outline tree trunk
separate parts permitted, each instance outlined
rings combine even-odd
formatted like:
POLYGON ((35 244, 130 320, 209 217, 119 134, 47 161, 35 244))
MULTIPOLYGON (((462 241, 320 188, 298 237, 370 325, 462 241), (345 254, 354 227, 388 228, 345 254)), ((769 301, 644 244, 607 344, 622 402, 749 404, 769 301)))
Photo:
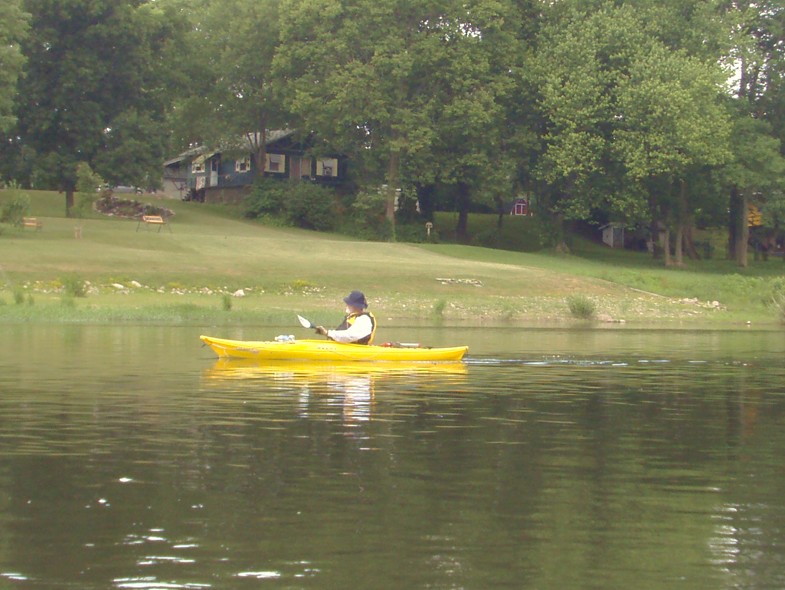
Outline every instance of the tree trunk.
POLYGON ((737 260, 737 236, 739 232, 739 228, 737 222, 741 208, 741 204, 742 198, 737 188, 731 188, 729 203, 728 232, 727 260, 737 260))
POLYGON ((256 174, 259 179, 264 178, 266 166, 266 156, 267 152, 266 147, 267 141, 266 130, 263 126, 258 133, 248 134, 249 143, 252 145, 256 169, 256 174))
POLYGON ((685 227, 684 242, 685 251, 691 260, 699 260, 701 257, 695 246, 694 239, 694 225, 693 220, 691 217, 688 223, 685 227))
POLYGON ((65 213, 66 217, 72 217, 72 212, 75 203, 74 194, 75 190, 70 188, 65 190, 65 213))
POLYGON ((739 267, 746 268, 748 265, 748 252, 749 228, 747 220, 748 204, 748 195, 746 191, 740 192, 740 205, 736 220, 736 230, 735 259, 739 267))
POLYGON ((457 186, 457 200, 456 202, 459 216, 456 228, 456 237, 459 242, 467 243, 469 238, 468 233, 468 216, 470 200, 470 195, 468 183, 463 182, 459 182, 457 186))
POLYGON ((663 252, 664 262, 665 266, 672 266, 670 244, 670 230, 666 227, 660 234, 660 245, 663 252))
POLYGON ((675 243, 675 264, 680 267, 683 266, 683 260, 685 235, 689 217, 688 208, 686 188, 686 183, 682 178, 679 183, 678 218, 677 223, 675 243))
POLYGON ((675 260, 674 264, 679 267, 683 266, 683 253, 684 231, 684 224, 679 221, 676 231, 674 251, 675 255, 675 260))
POLYGON ((494 199, 496 205, 498 217, 497 220, 497 229, 500 230, 503 228, 503 222, 505 215, 504 206, 504 202, 500 196, 495 196, 494 199))
POLYGON ((396 198, 398 194, 399 186, 400 160, 400 150, 395 149, 390 152, 388 164, 387 183, 386 209, 385 214, 386 219, 390 222, 392 230, 392 238, 394 242, 396 235, 395 228, 395 212, 396 198))

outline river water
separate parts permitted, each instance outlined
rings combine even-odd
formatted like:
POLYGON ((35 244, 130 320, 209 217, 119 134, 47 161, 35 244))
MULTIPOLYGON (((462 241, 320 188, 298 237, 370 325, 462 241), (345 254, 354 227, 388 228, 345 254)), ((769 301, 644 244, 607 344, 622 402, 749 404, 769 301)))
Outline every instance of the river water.
POLYGON ((427 367, 256 365, 218 361, 197 339, 200 332, 228 338, 265 339, 297 328, 215 329, 184 327, 72 326, 3 326, 0 385, 0 588, 153 589, 361 588, 515 589, 770 589, 785 585, 785 330, 638 330, 626 327, 571 329, 440 327, 390 330, 382 337, 439 345, 470 344, 467 362, 427 367))

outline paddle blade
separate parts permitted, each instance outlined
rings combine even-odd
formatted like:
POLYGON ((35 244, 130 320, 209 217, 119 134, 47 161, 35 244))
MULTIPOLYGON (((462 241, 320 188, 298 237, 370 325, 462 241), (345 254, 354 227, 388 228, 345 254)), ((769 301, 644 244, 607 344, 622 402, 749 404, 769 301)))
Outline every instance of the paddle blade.
POLYGON ((298 320, 302 327, 306 328, 310 328, 309 329, 314 327, 310 321, 303 317, 299 315, 297 315, 298 320))

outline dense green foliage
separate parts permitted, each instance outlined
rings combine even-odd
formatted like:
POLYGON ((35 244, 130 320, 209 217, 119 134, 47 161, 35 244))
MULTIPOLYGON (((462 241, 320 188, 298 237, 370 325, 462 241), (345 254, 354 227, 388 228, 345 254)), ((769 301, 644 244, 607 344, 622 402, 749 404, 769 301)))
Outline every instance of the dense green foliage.
POLYGON ((599 225, 613 221, 648 233, 667 263, 700 254, 693 235, 698 228, 727 226, 729 255, 746 265, 748 204, 760 208, 772 236, 781 235, 784 218, 782 139, 785 135, 785 1, 741 3, 722 0, 567 0, 545 3, 534 0, 389 0, 211 0, 196 4, 173 0, 0 0, 10 19, 1 26, 0 131, 6 130, 0 174, 21 184, 63 190, 71 201, 80 161, 111 184, 154 186, 164 156, 196 144, 251 147, 260 168, 265 156, 265 130, 291 128, 316 139, 311 155, 342 153, 348 157, 350 181, 340 195, 325 198, 309 186, 257 189, 247 203, 248 214, 311 229, 342 229, 378 239, 418 238, 422 224, 440 210, 455 212, 456 240, 493 245, 494 234, 472 235, 468 218, 475 211, 506 213, 513 197, 528 196, 540 221, 524 248, 560 243, 565 220, 599 225), (419 213, 395 205, 410 199, 419 203, 419 213))
POLYGON ((23 70, 25 59, 20 47, 20 42, 25 39, 28 31, 28 21, 29 15, 22 10, 21 0, 0 0, 0 13, 3 17, 0 21, 0 133, 10 130, 15 123, 14 106, 17 94, 17 81, 23 70))
POLYGON ((70 211, 77 180, 77 164, 86 162, 110 183, 155 186, 160 179, 160 165, 166 153, 166 116, 170 103, 167 51, 178 29, 178 18, 164 3, 154 3, 107 0, 24 0, 23 5, 30 14, 30 33, 20 44, 26 63, 16 99, 16 126, 10 130, 4 149, 4 174, 30 186, 59 189, 66 193, 66 209, 70 211))
POLYGON ((304 182, 285 183, 275 179, 266 178, 258 182, 244 203, 245 216, 249 218, 261 218, 291 226, 322 231, 329 231, 335 227, 336 217, 335 196, 333 190, 310 183, 304 182))
POLYGON ((25 194, 15 194, 13 197, 5 202, 0 210, 0 222, 7 223, 13 226, 17 227, 21 226, 23 222, 23 218, 29 214, 30 206, 30 198, 25 194))

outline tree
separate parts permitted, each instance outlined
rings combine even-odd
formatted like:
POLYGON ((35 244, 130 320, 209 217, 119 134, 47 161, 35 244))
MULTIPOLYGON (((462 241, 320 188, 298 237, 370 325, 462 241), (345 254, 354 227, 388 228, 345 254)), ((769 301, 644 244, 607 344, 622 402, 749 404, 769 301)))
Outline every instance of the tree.
POLYGON ((419 153, 412 166, 417 171, 414 176, 421 184, 434 177, 441 183, 454 187, 455 207, 458 212, 456 235, 461 240, 468 240, 468 215, 472 204, 493 205, 498 211, 511 195, 518 179, 517 157, 522 157, 526 134, 526 81, 522 74, 527 39, 521 39, 523 16, 528 3, 503 3, 479 1, 474 3, 455 3, 450 5, 449 18, 444 18, 440 28, 442 39, 433 54, 443 56, 436 62, 440 65, 427 73, 430 111, 429 118, 433 125, 433 141, 419 153))
POLYGON ((21 47, 28 62, 17 108, 18 122, 12 147, 17 158, 25 158, 28 163, 26 184, 61 190, 66 194, 66 214, 73 208, 78 162, 85 162, 110 183, 148 186, 157 184, 164 152, 165 134, 164 116, 170 103, 167 52, 172 37, 181 31, 177 14, 164 3, 129 0, 26 0, 26 7, 31 15, 31 33, 21 47))
MULTIPOLYGON (((621 123, 614 133, 614 152, 632 178, 640 180, 662 176, 670 187, 670 198, 650 199, 650 203, 665 220, 670 219, 676 230, 675 251, 677 265, 682 263, 684 236, 692 228, 694 204, 689 202, 688 180, 696 170, 707 167, 718 167, 730 158, 729 143, 730 127, 726 111, 720 100, 722 72, 680 52, 656 44, 648 54, 635 61, 630 68, 629 76, 619 87, 618 106, 621 123)), ((666 241, 665 260, 669 264, 669 246, 666 241)))
POLYGON ((427 118, 429 94, 421 89, 428 84, 427 76, 436 64, 428 65, 433 56, 432 46, 439 43, 438 24, 442 22, 441 4, 424 0, 379 2, 371 0, 323 1, 282 0, 281 48, 276 57, 276 72, 287 81, 287 98, 290 108, 328 143, 347 154, 367 172, 362 182, 379 185, 387 182, 386 217, 394 226, 395 199, 399 191, 402 159, 417 152, 432 141, 432 124, 427 118))
POLYGON ((199 6, 190 16, 193 22, 189 42, 191 49, 189 60, 196 54, 200 56, 198 69, 191 64, 182 64, 191 71, 189 89, 177 102, 177 119, 174 124, 181 130, 181 143, 207 143, 227 149, 244 149, 250 145, 258 171, 265 169, 267 130, 287 124, 280 105, 280 82, 273 77, 271 70, 274 56, 279 43, 279 0, 216 0, 199 6), (248 145, 239 145, 242 137, 248 145))
POLYGON ((23 70, 25 58, 21 51, 20 42, 27 36, 29 15, 22 10, 20 0, 0 0, 0 14, 4 15, 0 22, 0 133, 9 131, 15 122, 13 107, 17 93, 17 82, 23 70))
POLYGON ((633 7, 609 5, 587 17, 582 13, 548 31, 548 47, 541 53, 542 103, 548 122, 542 172, 545 178, 561 186, 564 196, 557 205, 568 217, 590 220, 593 211, 604 210, 622 220, 635 221, 648 214, 668 225, 674 222, 677 233, 677 257, 681 257, 681 237, 690 221, 687 184, 691 171, 721 164, 728 158, 729 121, 720 101, 723 77, 719 66, 666 46, 633 7))
POLYGON ((750 3, 729 2, 729 17, 735 23, 732 48, 727 57, 738 73, 734 90, 737 103, 734 107, 734 158, 725 172, 730 194, 728 229, 728 257, 743 267, 747 266, 747 248, 748 236, 747 211, 754 194, 758 196, 758 205, 765 204, 764 191, 776 188, 783 169, 780 155, 785 146, 785 104, 781 90, 785 84, 785 59, 782 54, 782 46, 785 41, 785 8, 781 0, 764 0, 750 3))
POLYGON ((771 135, 771 126, 765 121, 742 113, 734 120, 733 147, 733 159, 723 171, 730 189, 732 208, 729 221, 729 252, 740 267, 747 267, 749 233, 748 212, 751 203, 759 206, 765 203, 764 195, 783 188, 782 176, 785 171, 785 161, 780 152, 780 141, 771 135))
MULTIPOLYGON (((514 167, 499 166, 500 134, 504 119, 498 98, 513 85, 509 67, 500 68, 505 47, 499 44, 510 5, 492 0, 477 0, 467 3, 452 0, 375 2, 370 0, 304 2, 300 0, 284 0, 282 7, 282 41, 276 60, 278 75, 287 78, 290 107, 321 136, 363 164, 366 184, 387 184, 386 217, 394 225, 395 203, 404 173, 414 184, 429 185, 438 180, 456 186, 464 231, 469 191, 480 181, 490 183, 493 171, 502 168, 505 177, 514 176, 514 167)), ((506 56, 515 55, 511 45, 506 56)))

